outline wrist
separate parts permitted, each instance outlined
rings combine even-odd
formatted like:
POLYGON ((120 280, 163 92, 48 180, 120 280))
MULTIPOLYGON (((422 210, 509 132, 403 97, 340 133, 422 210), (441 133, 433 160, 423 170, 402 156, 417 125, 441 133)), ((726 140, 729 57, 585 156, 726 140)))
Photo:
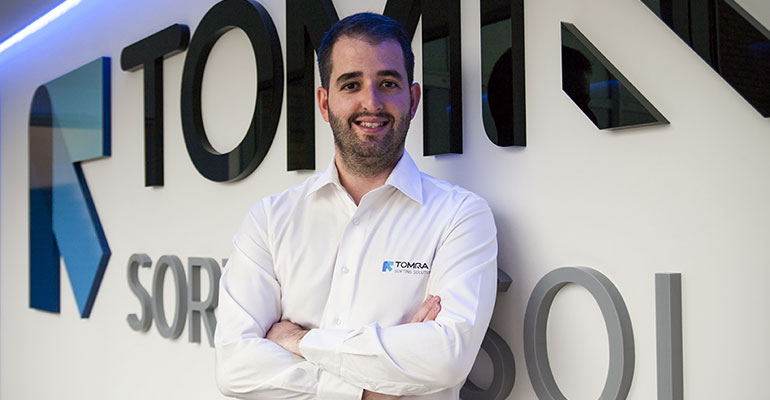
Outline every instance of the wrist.
POLYGON ((297 355, 303 357, 303 356, 300 350, 300 343, 304 337, 309 331, 304 329, 299 329, 297 333, 295 338, 294 347, 291 351, 297 355))

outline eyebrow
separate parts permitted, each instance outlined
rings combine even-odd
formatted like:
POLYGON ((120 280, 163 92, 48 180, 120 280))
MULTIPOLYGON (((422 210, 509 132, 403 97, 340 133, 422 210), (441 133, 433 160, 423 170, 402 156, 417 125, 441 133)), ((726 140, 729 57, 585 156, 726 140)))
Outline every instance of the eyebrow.
POLYGON ((344 73, 339 76, 336 80, 336 82, 338 85, 344 82, 345 81, 363 76, 363 72, 351 72, 347 73, 344 73))
MULTIPOLYGON (((359 71, 354 71, 356 72, 343 73, 335 80, 338 85, 342 83, 351 79, 363 77, 363 73, 359 71)), ((382 70, 377 72, 377 76, 382 77, 392 77, 402 81, 403 77, 397 70, 387 69, 389 70, 382 70)))
POLYGON ((381 77, 392 77, 401 80, 403 79, 402 75, 396 70, 381 70, 383 71, 378 71, 377 75, 381 77))

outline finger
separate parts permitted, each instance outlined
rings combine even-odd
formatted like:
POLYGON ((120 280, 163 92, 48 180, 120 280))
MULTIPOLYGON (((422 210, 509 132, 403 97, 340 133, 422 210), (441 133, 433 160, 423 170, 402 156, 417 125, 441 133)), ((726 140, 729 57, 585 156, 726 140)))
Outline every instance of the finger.
POLYGON ((412 317, 410 322, 414 323, 417 322, 422 322, 432 307, 432 300, 434 296, 429 295, 422 304, 412 317))
POLYGON ((432 306, 429 310, 426 315, 423 319, 423 323, 425 321, 431 321, 435 320, 441 309, 440 300, 441 299, 437 296, 433 299, 432 306))
POLYGON ((411 319, 411 322, 422 322, 424 318, 427 314, 430 309, 431 305, 431 301, 433 297, 432 295, 429 295, 424 301, 415 313, 411 319))

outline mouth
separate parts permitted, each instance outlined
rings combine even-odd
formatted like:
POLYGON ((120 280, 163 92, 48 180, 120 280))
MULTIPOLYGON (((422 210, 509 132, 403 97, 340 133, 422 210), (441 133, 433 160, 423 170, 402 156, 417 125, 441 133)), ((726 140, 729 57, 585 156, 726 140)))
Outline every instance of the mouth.
POLYGON ((368 128, 378 128, 386 125, 387 121, 376 122, 362 121, 355 121, 356 124, 363 127, 368 128))
POLYGON ((392 117, 386 114, 357 114, 350 117, 350 122, 361 128, 365 132, 370 133, 374 133, 378 132, 387 126, 392 122, 392 117))

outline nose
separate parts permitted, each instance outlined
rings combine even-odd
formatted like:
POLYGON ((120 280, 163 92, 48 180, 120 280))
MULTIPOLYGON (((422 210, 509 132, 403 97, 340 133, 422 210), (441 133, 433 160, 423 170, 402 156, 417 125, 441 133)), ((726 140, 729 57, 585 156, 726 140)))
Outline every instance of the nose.
POLYGON ((376 84, 370 84, 366 89, 361 91, 362 96, 361 101, 362 106, 365 111, 373 112, 377 112, 381 111, 383 107, 382 102, 381 95, 376 84))

